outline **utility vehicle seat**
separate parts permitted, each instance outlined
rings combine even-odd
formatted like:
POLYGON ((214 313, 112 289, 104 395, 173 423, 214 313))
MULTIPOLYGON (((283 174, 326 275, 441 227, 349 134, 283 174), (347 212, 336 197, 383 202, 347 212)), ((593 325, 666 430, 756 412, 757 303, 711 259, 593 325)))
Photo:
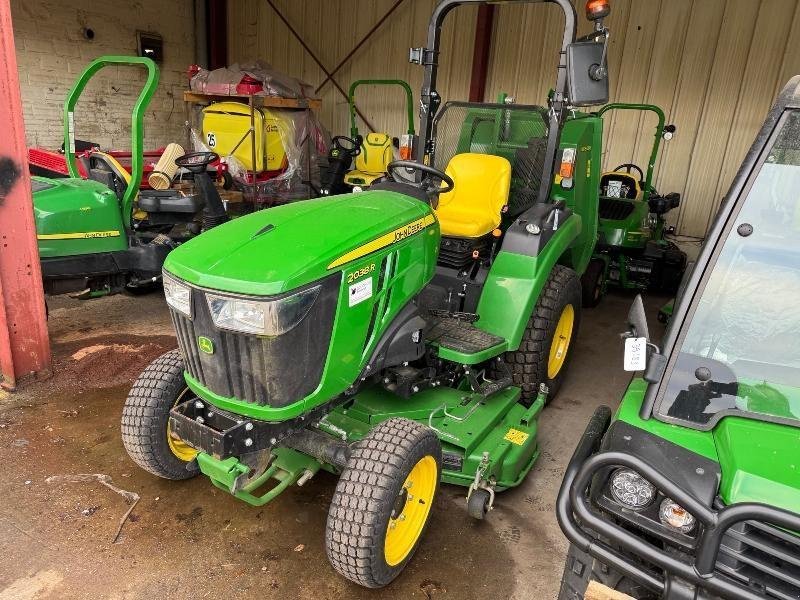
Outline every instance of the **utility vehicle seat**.
POLYGON ((385 175, 388 164, 394 160, 392 138, 388 133, 369 133, 363 140, 360 154, 355 158, 354 169, 346 174, 344 180, 347 185, 369 186, 377 179, 385 175))
POLYGON ((442 236, 469 238, 477 238, 488 234, 500 225, 503 210, 508 202, 511 178, 511 163, 505 158, 492 155, 473 153, 464 153, 453 156, 446 169, 446 173, 452 178, 455 184, 454 189, 450 192, 440 195, 436 213, 440 224, 442 236))

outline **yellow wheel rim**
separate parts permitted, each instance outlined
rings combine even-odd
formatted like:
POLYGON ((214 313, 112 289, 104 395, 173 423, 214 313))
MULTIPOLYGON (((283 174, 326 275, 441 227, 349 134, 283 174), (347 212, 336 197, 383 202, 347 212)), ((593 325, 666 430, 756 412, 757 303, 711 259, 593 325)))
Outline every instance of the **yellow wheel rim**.
POLYGON ((551 379, 555 378, 561 370, 567 357, 573 331, 575 316, 575 312, 572 304, 567 304, 564 308, 559 318, 551 344, 548 363, 548 378, 551 379))
POLYGON ((438 478, 438 471, 436 461, 432 456, 428 455, 419 460, 409 474, 402 487, 389 520, 385 541, 385 560, 389 566, 397 565, 407 558, 415 546, 421 534, 428 517, 432 503, 438 478))
MULTIPOLYGON (((172 433, 168 418, 166 431, 168 446, 173 455, 181 461, 188 462, 193 461, 199 452, 174 435, 172 433)), ((174 405, 174 406, 181 402, 184 396, 188 391, 187 387, 178 397, 174 405)))

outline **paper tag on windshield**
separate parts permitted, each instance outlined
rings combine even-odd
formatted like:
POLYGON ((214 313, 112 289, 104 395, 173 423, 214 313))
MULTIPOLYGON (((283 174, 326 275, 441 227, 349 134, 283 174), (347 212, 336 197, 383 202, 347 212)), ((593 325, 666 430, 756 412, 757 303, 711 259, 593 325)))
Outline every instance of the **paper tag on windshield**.
POLYGON ((349 286, 349 306, 352 307, 371 297, 372 295, 372 276, 349 286))
POLYGON ((624 370, 632 372, 635 371, 643 371, 646 367, 646 351, 647 347, 646 338, 640 337, 636 338, 628 338, 625 340, 624 361, 624 370))

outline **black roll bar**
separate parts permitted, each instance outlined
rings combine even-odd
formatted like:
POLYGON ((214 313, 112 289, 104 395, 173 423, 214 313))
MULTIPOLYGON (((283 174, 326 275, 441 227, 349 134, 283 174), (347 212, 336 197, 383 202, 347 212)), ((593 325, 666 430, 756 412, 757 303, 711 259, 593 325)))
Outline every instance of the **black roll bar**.
MULTIPOLYGON (((420 143, 417 148, 416 160, 421 163, 426 163, 426 158, 435 152, 432 135, 434 118, 441 102, 441 98, 436 88, 441 30, 445 17, 455 8, 460 5, 484 4, 486 0, 442 0, 436 7, 429 22, 426 48, 412 49, 412 61, 420 64, 425 68, 420 98, 421 104, 420 127, 420 143)), ((554 172, 555 158, 559 145, 561 125, 566 117, 567 81, 567 47, 575 41, 577 16, 574 6, 569 0, 497 0, 491 4, 551 3, 556 4, 562 9, 565 17, 565 27, 560 53, 555 92, 550 101, 549 122, 549 129, 544 168, 537 201, 545 203, 548 199, 554 172)))

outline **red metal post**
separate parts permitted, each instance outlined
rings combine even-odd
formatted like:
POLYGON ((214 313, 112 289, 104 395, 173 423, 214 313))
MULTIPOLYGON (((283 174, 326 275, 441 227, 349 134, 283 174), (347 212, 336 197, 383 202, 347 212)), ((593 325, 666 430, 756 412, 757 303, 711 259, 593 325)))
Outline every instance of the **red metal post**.
POLYGON ((0 0, 0 121, 3 125, 3 134, 0 138, 0 370, 3 387, 13 389, 19 376, 49 370, 51 358, 47 328, 46 313, 32 204, 31 184, 28 169, 24 124, 10 6, 10 0, 0 0))
POLYGON ((478 11, 476 25, 469 98, 470 102, 483 102, 485 93, 492 37, 495 6, 490 4, 480 4, 478 11))
POLYGON ((207 37, 209 48, 209 68, 211 70, 228 66, 227 11, 227 0, 208 0, 207 37))

